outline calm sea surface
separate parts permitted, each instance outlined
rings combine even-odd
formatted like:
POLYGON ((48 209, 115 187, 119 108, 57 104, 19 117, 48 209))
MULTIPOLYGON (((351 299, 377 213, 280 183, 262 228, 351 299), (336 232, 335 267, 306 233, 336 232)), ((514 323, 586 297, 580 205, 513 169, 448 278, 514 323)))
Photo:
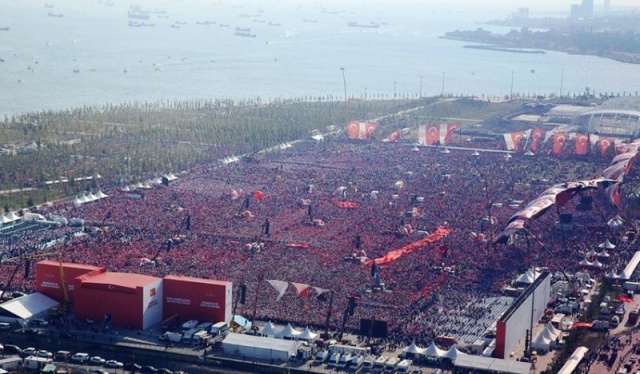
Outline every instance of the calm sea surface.
MULTIPOLYGON (((242 1, 139 1, 141 8, 160 11, 146 20, 127 18, 131 3, 118 0, 53 0, 48 2, 32 0, 0 0, 0 27, 11 27, 0 33, 0 115, 110 103, 205 98, 257 98, 266 101, 278 98, 307 97, 344 97, 343 77, 340 68, 344 67, 348 96, 360 98, 406 96, 427 95, 439 95, 444 89, 445 93, 508 96, 513 81, 513 93, 534 94, 568 92, 583 92, 587 86, 597 92, 634 93, 640 88, 640 65, 625 64, 601 58, 553 52, 545 54, 520 54, 461 48, 468 43, 439 39, 446 31, 477 28, 475 21, 506 17, 512 9, 496 11, 468 9, 452 11, 445 8, 408 2, 391 5, 371 3, 366 7, 333 3, 322 6, 304 2, 294 5, 276 0, 240 5, 242 1), (378 28, 347 27, 347 22, 382 23, 378 28), (251 38, 234 35, 237 27, 250 30, 251 38), (128 21, 143 22, 154 26, 130 27, 128 21)), ((493 31, 507 32, 504 28, 490 27, 493 31)))

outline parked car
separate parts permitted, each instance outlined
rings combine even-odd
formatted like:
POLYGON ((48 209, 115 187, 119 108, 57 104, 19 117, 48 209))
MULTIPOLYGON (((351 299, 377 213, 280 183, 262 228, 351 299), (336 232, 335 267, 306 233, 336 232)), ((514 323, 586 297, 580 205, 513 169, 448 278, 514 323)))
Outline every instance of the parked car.
POLYGON ((15 345, 9 344, 5 344, 4 347, 3 353, 6 354, 21 354, 22 351, 21 348, 15 345))
POLYGON ((37 353, 37 349, 32 347, 28 347, 21 351, 20 355, 22 358, 35 355, 37 353))
POLYGON ((75 362, 84 363, 88 361, 90 357, 88 353, 78 352, 80 353, 75 353, 75 354, 71 356, 71 360, 75 362))
POLYGON ((123 368, 124 366, 124 364, 123 363, 116 360, 109 360, 105 362, 104 366, 110 368, 123 368))
POLYGON ((30 322, 32 325, 41 327, 48 326, 48 322, 46 320, 38 318, 39 319, 34 319, 30 320, 30 322))
POLYGON ((95 365, 104 365, 106 362, 107 361, 103 358, 99 356, 94 356, 89 359, 89 363, 95 365))
POLYGON ((124 364, 123 368, 125 371, 136 372, 140 371, 142 367, 139 365, 135 363, 130 363, 132 362, 124 364))
POLYGON ((198 325, 199 321, 197 320, 188 320, 182 324, 182 329, 185 330, 189 330, 194 328, 198 325))
POLYGON ((53 353, 46 350, 39 350, 36 352, 36 356, 44 358, 51 358, 53 357, 53 353))

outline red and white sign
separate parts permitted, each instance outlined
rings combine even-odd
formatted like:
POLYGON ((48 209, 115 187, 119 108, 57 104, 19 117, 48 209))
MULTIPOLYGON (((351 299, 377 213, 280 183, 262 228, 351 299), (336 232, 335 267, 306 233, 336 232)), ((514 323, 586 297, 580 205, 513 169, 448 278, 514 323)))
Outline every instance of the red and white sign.
POLYGON ((349 139, 358 140, 368 140, 376 130, 378 125, 375 123, 354 121, 350 121, 347 125, 347 130, 349 139))

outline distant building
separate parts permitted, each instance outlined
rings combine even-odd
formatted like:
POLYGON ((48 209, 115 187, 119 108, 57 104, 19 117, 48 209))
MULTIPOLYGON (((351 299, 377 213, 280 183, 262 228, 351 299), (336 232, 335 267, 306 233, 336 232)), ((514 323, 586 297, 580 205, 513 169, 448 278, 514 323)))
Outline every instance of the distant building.
POLYGON ((590 19, 593 17, 594 5, 593 0, 582 0, 581 4, 572 4, 570 10, 570 18, 575 20, 580 19, 590 19))
POLYGON ((606 13, 610 11, 610 0, 604 0, 603 8, 603 12, 605 12, 606 13))
POLYGON ((525 20, 529 19, 529 8, 519 8, 518 11, 514 12, 511 13, 511 19, 514 20, 525 20))

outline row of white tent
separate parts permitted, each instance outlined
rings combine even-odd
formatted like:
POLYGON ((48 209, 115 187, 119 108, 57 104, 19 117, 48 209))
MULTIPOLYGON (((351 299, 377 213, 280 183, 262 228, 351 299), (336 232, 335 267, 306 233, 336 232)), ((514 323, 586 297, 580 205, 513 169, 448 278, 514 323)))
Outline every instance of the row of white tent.
POLYGON ((3 224, 1 225, 12 223, 18 221, 22 219, 22 217, 11 211, 7 213, 0 215, 0 224, 3 224))
POLYGON ((152 185, 159 185, 163 183, 163 178, 166 178, 169 182, 178 179, 172 172, 161 177, 157 177, 151 180, 144 182, 138 182, 137 184, 129 185, 125 186, 121 191, 128 192, 134 190, 145 189, 149 189, 153 188, 152 185))
POLYGON ((310 331, 308 327, 307 327, 302 331, 294 329, 290 324, 283 328, 276 328, 270 321, 266 325, 259 330, 259 334, 264 336, 277 338, 282 339, 299 340, 312 341, 317 338, 318 334, 310 331))
POLYGON ((414 340, 408 347, 404 348, 402 352, 402 356, 406 358, 412 358, 423 357, 427 358, 436 359, 446 358, 455 361, 460 355, 467 355, 456 348, 455 344, 448 350, 444 350, 439 348, 432 342, 430 346, 426 348, 421 348, 416 345, 414 340))
POLYGON ((100 189, 95 195, 91 192, 77 196, 75 196, 73 202, 76 206, 92 202, 103 199, 108 197, 108 195, 104 194, 100 189))

